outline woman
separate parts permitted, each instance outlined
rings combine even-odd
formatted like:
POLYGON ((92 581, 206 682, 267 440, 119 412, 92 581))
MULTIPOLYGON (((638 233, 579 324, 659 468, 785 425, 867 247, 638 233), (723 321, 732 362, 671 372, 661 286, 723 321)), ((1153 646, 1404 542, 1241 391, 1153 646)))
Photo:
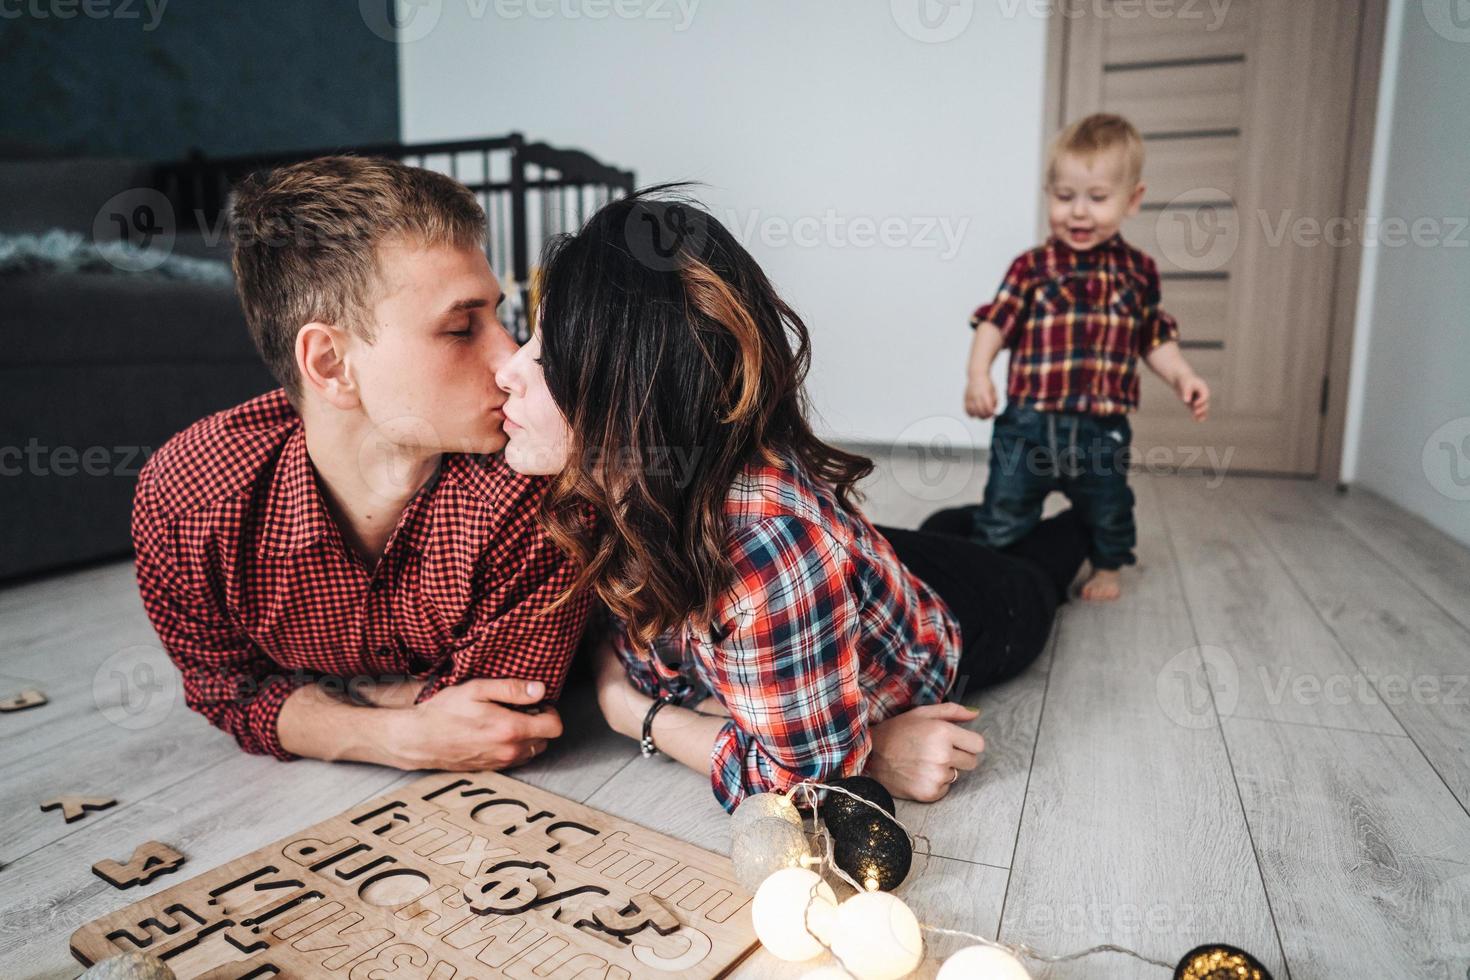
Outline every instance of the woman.
POLYGON ((1040 653, 1059 602, 1085 554, 1081 530, 1068 514, 1044 523, 1011 557, 951 535, 874 528, 857 507, 855 487, 872 462, 821 442, 807 423, 802 385, 809 361, 808 332, 744 248, 710 215, 658 188, 605 206, 578 234, 553 241, 543 261, 537 335, 496 376, 506 393, 507 462, 520 472, 556 476, 542 516, 550 533, 584 568, 578 587, 592 587, 613 616, 598 656, 599 702, 612 728, 710 775, 716 798, 731 811, 747 793, 787 789, 796 782, 869 772, 900 796, 937 800, 984 747, 978 735, 953 723, 974 716, 944 698, 1015 676, 1040 653))

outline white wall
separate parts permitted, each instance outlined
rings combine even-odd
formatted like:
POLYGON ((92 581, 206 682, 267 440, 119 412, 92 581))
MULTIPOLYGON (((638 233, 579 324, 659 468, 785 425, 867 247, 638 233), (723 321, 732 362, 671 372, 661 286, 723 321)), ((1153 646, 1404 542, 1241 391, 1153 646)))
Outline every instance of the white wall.
MULTIPOLYGON (((620 0, 440 0, 432 30, 400 48, 402 133, 407 142, 522 131, 530 138, 587 150, 607 162, 634 169, 641 183, 690 178, 708 184, 702 199, 727 223, 756 229, 744 242, 809 324, 815 358, 809 385, 821 430, 832 436, 873 441, 921 441, 942 431, 988 443, 988 427, 964 418, 961 406, 970 312, 992 295, 1012 256, 1034 243, 1038 221, 1045 26, 1024 4, 933 4, 920 0, 692 0, 620 0), (898 247, 862 243, 863 222, 879 227, 887 218, 898 247), (912 18, 918 7, 949 12, 950 20, 929 28, 912 18), (817 238, 817 244, 796 245, 780 236, 782 229, 817 238)), ((426 22, 409 22, 405 38, 424 32, 426 22)))
POLYGON ((1459 24, 1447 16, 1454 3, 1395 4, 1397 48, 1388 63, 1397 62, 1397 74, 1388 84, 1390 111, 1384 167, 1374 178, 1381 184, 1383 231, 1367 269, 1366 306, 1371 318, 1359 332, 1361 364, 1357 378, 1361 405, 1348 436, 1344 475, 1416 513, 1458 539, 1470 545, 1470 227, 1470 115, 1464 97, 1470 90, 1470 23, 1459 24), (1419 243, 1392 238, 1392 218, 1418 228, 1419 243))

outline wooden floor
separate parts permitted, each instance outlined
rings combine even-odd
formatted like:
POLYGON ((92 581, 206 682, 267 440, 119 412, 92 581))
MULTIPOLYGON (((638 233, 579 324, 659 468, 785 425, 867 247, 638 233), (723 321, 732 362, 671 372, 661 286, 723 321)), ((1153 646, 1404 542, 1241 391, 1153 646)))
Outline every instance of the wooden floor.
MULTIPOLYGON (((1023 677, 975 698, 989 747, 982 766, 938 805, 903 804, 900 817, 932 840, 933 854, 899 891, 924 921, 1062 953, 1109 941, 1171 963, 1200 942, 1227 941, 1255 952, 1279 978, 1465 978, 1470 958, 1470 552, 1366 491, 1339 496, 1317 483, 1138 476, 1139 565, 1125 574, 1126 598, 1111 606, 1065 606, 1048 653, 1023 677)), ((367 765, 276 761, 249 756, 187 709, 139 604, 127 562, 0 591, 0 693, 37 684, 51 697, 48 706, 0 716, 0 978, 75 977, 66 939, 76 926, 172 883, 172 879, 120 893, 91 874, 90 865, 155 837, 184 851, 195 874, 416 777, 367 765), (37 803, 60 792, 118 797, 118 806, 69 826, 37 803)), ((703 777, 670 762, 639 758, 632 742, 611 735, 584 690, 563 706, 570 733, 518 778, 717 851, 728 849, 728 823, 703 777)), ((979 496, 984 467, 965 461, 922 461, 903 449, 881 455, 867 510, 880 523, 912 526, 932 509, 979 496)), ((1034 977, 1165 978, 1170 972, 1111 953, 1057 966, 1030 963, 1034 977)), ((758 952, 736 976, 802 976, 758 952)), ((955 939, 930 942, 935 958, 958 947, 955 939)))

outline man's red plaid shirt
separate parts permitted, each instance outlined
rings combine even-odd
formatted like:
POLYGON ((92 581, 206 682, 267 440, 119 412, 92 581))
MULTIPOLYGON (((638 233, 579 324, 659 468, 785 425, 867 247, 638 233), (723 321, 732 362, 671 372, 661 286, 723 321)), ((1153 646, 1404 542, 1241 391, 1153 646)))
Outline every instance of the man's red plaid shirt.
POLYGON ((541 531, 536 515, 545 482, 517 474, 498 458, 446 454, 434 478, 408 503, 376 568, 368 569, 345 540, 325 506, 307 451, 301 420, 279 389, 196 423, 161 447, 141 473, 132 514, 137 576, 146 611, 182 677, 186 703, 251 751, 291 759, 277 737, 277 717, 290 692, 321 677, 408 676, 426 680, 419 701, 460 680, 481 677, 512 677, 545 682, 548 699, 557 697, 585 622, 588 600, 581 596, 552 612, 544 612, 573 579, 571 564, 541 531))

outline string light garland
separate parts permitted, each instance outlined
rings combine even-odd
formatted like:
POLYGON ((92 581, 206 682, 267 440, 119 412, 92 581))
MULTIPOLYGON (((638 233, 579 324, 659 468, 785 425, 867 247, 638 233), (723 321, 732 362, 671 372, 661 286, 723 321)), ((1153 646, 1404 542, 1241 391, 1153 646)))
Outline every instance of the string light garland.
MULTIPOLYGON (((1173 972, 1174 980, 1272 980, 1271 974, 1248 952, 1223 944, 1207 944, 1190 951, 1176 966, 1120 945, 1102 944, 1064 955, 1047 955, 1024 943, 1005 944, 977 934, 922 924, 902 900, 888 892, 905 878, 920 841, 925 858, 930 856, 927 838, 913 833, 894 815, 892 798, 875 780, 855 777, 830 783, 808 781, 795 785, 785 796, 792 812, 809 811, 818 854, 788 854, 788 865, 769 874, 755 890, 755 931, 765 948, 781 959, 800 963, 828 952, 835 962, 808 975, 809 979, 899 980, 921 964, 924 951, 923 934, 958 937, 975 942, 949 956, 941 967, 937 980, 1030 980, 1022 959, 1058 964, 1106 953, 1124 955, 1173 972), (822 874, 828 870, 847 883, 856 893, 839 904, 822 874), (849 842, 848 860, 838 861, 839 837, 849 842), (839 828, 834 831, 825 818, 834 815, 839 828), (873 855, 880 855, 886 863, 880 868, 873 855)), ((762 846, 750 838, 768 834, 788 840, 789 814, 768 793, 748 797, 736 811, 731 833, 744 854, 784 852, 775 842, 762 846), (754 800, 750 814, 740 811, 754 800)))

